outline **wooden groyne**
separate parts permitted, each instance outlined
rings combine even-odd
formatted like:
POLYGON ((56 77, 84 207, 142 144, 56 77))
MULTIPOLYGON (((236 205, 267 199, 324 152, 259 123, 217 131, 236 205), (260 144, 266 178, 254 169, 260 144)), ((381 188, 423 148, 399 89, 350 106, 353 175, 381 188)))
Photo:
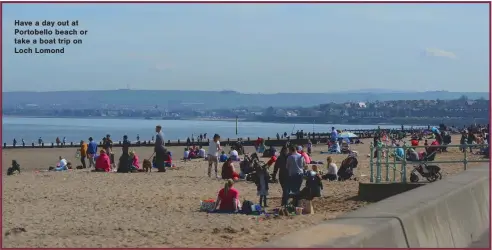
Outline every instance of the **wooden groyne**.
MULTIPOLYGON (((75 143, 71 142, 64 144, 46 143, 36 144, 34 143, 14 146, 12 145, 3 144, 3 149, 11 149, 44 148, 79 148, 81 143, 75 143)), ((170 147, 177 146, 187 147, 188 146, 204 146, 204 147, 209 145, 210 139, 209 139, 187 143, 187 141, 178 140, 174 141, 168 140, 165 144, 170 147)), ((279 147, 285 145, 288 139, 279 139, 279 140, 268 137, 269 138, 265 138, 265 145, 279 147)), ((154 147, 154 142, 149 140, 150 141, 142 141, 132 142, 131 145, 133 147, 154 147)), ((249 138, 241 140, 241 144, 244 146, 253 146, 256 142, 256 138, 249 138)), ((295 138, 290 140, 290 143, 298 145, 303 145, 308 143, 308 139, 299 139, 295 138)), ((222 140, 221 144, 230 146, 235 144, 239 141, 237 139, 233 139, 227 138, 226 140, 222 140)), ((122 147, 122 141, 113 141, 113 147, 122 147)), ((102 142, 99 142, 99 146, 102 146, 102 142)))
MULTIPOLYGON (((326 143, 330 138, 330 133, 314 133, 306 132, 302 134, 293 133, 288 139, 279 135, 280 138, 274 137, 264 137, 266 146, 283 146, 289 139, 291 143, 300 145, 307 144, 309 139, 314 143, 326 143)), ((357 129, 345 130, 342 132, 348 132, 356 134, 360 139, 369 138, 373 138, 378 132, 393 133, 403 133, 406 135, 428 128, 426 127, 415 127, 412 129, 357 129)), ((39 144, 35 143, 26 144, 8 145, 7 143, 3 143, 3 149, 40 148, 76 148, 81 147, 79 143, 70 142, 63 144, 62 143, 58 144, 51 142, 49 143, 43 143, 39 144)), ((187 140, 176 140, 172 141, 170 140, 166 141, 166 146, 180 146, 184 147, 193 145, 200 146, 208 146, 210 138, 199 141, 192 141, 188 143, 187 140)), ((146 140, 142 141, 131 142, 132 147, 149 147, 154 146, 154 142, 150 140, 146 140)), ((258 138, 241 138, 242 146, 253 146, 258 138)), ((236 144, 239 138, 225 138, 220 142, 225 145, 232 145, 236 144)), ((113 141, 113 147, 121 147, 123 141, 113 141)), ((102 141, 98 143, 102 147, 102 141)))

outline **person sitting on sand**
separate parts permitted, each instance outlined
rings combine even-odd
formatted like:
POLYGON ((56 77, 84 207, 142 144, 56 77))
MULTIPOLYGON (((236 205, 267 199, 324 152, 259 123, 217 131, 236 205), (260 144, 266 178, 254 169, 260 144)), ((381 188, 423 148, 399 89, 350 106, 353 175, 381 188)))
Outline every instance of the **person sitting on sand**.
POLYGON ((59 162, 58 162, 56 167, 49 167, 48 171, 66 171, 72 168, 71 165, 71 163, 69 162, 61 156, 59 158, 59 162))
POLYGON ((200 158, 204 158, 202 159, 206 158, 206 153, 205 149, 202 149, 204 148, 200 145, 198 152, 198 157, 200 158))
POLYGON ((231 150, 229 158, 233 160, 234 161, 240 161, 238 151, 233 147, 231 147, 231 150))
POLYGON ((105 150, 101 150, 99 155, 96 160, 96 164, 95 169, 96 172, 110 172, 111 170, 111 162, 109 157, 105 150))
POLYGON ((197 152, 195 150, 191 150, 193 151, 190 151, 189 155, 189 159, 196 159, 197 157, 197 152))
POLYGON ((228 179, 225 183, 224 188, 219 191, 215 206, 218 212, 230 212, 230 213, 234 212, 238 212, 240 208, 239 195, 239 191, 237 190, 233 187, 234 183, 233 179, 228 179))
POLYGON ((228 158, 228 156, 224 153, 226 152, 222 151, 220 156, 219 158, 219 162, 226 162, 228 158))
POLYGON ((183 160, 186 161, 190 159, 190 151, 188 147, 187 146, 184 150, 183 160))
POLYGON ((139 161, 139 157, 138 156, 135 152, 136 151, 131 151, 130 154, 130 158, 132 162, 131 171, 140 169, 139 161))
POLYGON ((333 162, 333 160, 331 156, 328 156, 327 159, 327 174, 323 176, 323 179, 331 181, 335 181, 338 179, 337 175, 338 169, 337 165, 333 162))
POLYGON ((8 168, 7 173, 7 175, 12 175, 17 171, 20 175, 21 170, 20 169, 20 165, 16 160, 12 160, 12 164, 10 168, 8 168))
POLYGON ((308 154, 304 151, 302 146, 298 146, 297 149, 298 153, 301 154, 302 158, 303 157, 306 164, 310 164, 311 160, 311 159, 308 154))
POLYGON ((239 174, 235 172, 235 169, 231 157, 224 162, 224 163, 222 167, 221 175, 223 180, 231 179, 236 180, 239 178, 239 174))
POLYGON ((56 168, 53 170, 58 171, 63 171, 68 170, 68 163, 66 159, 63 158, 65 157, 59 156, 59 163, 58 163, 56 168))
POLYGON ((167 151, 165 155, 164 156, 164 163, 165 167, 171 167, 172 165, 172 155, 170 151, 167 151))

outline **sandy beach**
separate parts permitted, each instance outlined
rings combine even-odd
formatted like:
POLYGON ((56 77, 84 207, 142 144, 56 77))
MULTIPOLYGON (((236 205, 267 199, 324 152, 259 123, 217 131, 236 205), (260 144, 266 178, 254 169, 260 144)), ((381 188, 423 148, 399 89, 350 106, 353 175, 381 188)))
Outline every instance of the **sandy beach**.
MULTIPOLYGON (((51 165, 55 165, 59 156, 63 156, 76 166, 80 163, 75 157, 75 149, 11 149, 2 151, 3 181, 3 247, 94 247, 252 247, 274 238, 333 218, 347 212, 368 204, 357 200, 358 181, 338 182, 324 182, 323 197, 314 201, 315 214, 257 221, 254 216, 242 215, 210 214, 198 212, 200 199, 215 198, 224 181, 207 177, 207 163, 203 160, 195 160, 184 162, 175 159, 182 157, 183 147, 169 149, 174 153, 173 158, 179 169, 165 172, 120 174, 114 173, 93 173, 86 170, 75 170, 64 172, 42 172, 51 165), (21 164, 21 175, 6 176, 6 171, 14 158, 21 164)), ((352 145, 352 149, 359 151, 359 166, 358 173, 361 181, 367 182, 369 178, 369 143, 372 139, 366 139, 363 144, 352 145)), ((240 198, 257 202, 256 187, 253 183, 239 182, 234 185, 240 192, 240 198)), ((281 189, 279 184, 270 184, 269 206, 274 207, 280 205, 281 189)), ((439 154, 435 160, 463 160, 463 154, 456 148, 450 148, 450 152, 439 154)), ((463 171, 463 164, 440 164, 444 176, 463 171)), ((326 155, 320 154, 321 150, 326 151, 326 145, 315 145, 312 159, 326 162, 326 155)), ((152 147, 136 147, 135 150, 140 157, 140 161, 151 156, 152 147)), ((332 155, 338 165, 347 155, 332 155)), ((453 136, 453 144, 459 141, 459 137, 453 136)), ((121 149, 115 149, 117 159, 121 149)), ((469 159, 479 159, 474 155, 469 155, 469 159)), ((481 163, 470 163, 470 168, 481 163)), ((254 148, 245 149, 251 153, 254 148)))

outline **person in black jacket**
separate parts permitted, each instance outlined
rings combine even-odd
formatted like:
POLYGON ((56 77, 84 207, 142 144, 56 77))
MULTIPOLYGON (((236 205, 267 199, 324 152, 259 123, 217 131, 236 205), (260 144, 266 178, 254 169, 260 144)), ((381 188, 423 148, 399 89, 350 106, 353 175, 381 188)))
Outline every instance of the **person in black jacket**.
POLYGON ((275 163, 273 172, 271 176, 272 180, 276 182, 277 180, 277 174, 282 166, 285 168, 287 159, 288 151, 286 146, 283 146, 280 152, 280 154, 275 163))
POLYGON ((320 174, 315 171, 306 171, 305 176, 306 181, 305 188, 301 191, 300 198, 301 199, 311 200, 316 197, 321 197, 321 191, 323 187, 320 174))
MULTIPOLYGON (((273 176, 276 177, 276 173, 278 172, 279 174, 278 179, 282 189, 284 195, 289 193, 289 184, 288 186, 289 178, 289 173, 287 167, 287 161, 288 155, 289 155, 287 146, 283 146, 281 150, 276 162, 275 163, 274 168, 274 172, 273 176)), ((282 206, 286 206, 288 201, 288 197, 282 197, 282 206)))
POLYGON ((122 173, 127 173, 131 171, 131 167, 132 161, 129 154, 129 149, 131 145, 131 143, 128 139, 128 135, 124 135, 122 145, 122 154, 120 158, 119 159, 118 169, 117 172, 122 173))

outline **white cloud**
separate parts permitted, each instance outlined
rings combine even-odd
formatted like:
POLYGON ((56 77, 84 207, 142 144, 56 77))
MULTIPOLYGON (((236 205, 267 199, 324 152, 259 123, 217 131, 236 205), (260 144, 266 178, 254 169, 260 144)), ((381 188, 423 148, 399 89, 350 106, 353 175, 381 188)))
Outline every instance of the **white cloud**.
POLYGON ((439 49, 431 48, 427 48, 425 51, 426 55, 428 56, 441 57, 445 57, 451 59, 456 59, 457 57, 455 53, 448 51, 441 50, 439 49))

